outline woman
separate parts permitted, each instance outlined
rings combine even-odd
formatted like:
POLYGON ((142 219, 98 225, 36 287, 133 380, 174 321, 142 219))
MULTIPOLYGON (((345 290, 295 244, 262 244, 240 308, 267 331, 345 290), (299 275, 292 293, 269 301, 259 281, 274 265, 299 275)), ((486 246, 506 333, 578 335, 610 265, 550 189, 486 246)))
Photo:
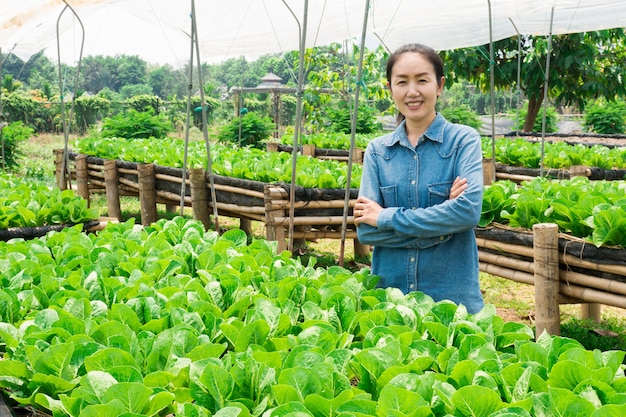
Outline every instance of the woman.
POLYGON ((407 44, 391 54, 387 64, 387 83, 402 120, 393 133, 372 140, 365 151, 360 192, 354 208, 355 221, 359 242, 374 246, 372 257, 372 273, 381 277, 380 286, 398 288, 405 292, 422 291, 437 301, 447 299, 465 306, 470 313, 477 313, 484 306, 479 284, 478 253, 473 229, 479 221, 482 207, 483 183, 481 139, 478 131, 467 126, 450 123, 437 113, 435 107, 444 85, 443 64, 438 54, 431 48, 418 44, 407 44))

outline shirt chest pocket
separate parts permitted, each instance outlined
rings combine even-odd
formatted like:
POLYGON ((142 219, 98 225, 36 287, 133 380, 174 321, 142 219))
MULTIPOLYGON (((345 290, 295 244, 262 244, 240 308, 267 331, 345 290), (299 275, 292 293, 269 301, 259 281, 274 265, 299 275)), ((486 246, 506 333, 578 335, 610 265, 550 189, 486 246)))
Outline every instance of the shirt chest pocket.
POLYGON ((380 190, 382 198, 382 205, 384 208, 393 207, 399 207, 398 201, 397 186, 395 185, 391 185, 387 186, 380 187, 380 190))
POLYGON ((432 183, 428 185, 428 206, 433 206, 444 202, 449 199, 451 187, 452 187, 453 181, 444 181, 442 182, 432 183))

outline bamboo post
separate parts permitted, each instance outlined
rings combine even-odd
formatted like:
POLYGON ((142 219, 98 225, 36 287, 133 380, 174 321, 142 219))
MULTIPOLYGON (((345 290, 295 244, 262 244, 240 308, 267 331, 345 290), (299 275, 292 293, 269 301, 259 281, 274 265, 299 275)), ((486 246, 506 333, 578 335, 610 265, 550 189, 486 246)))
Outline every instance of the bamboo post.
POLYGON ((552 335, 560 335, 559 296, 559 261, 558 238, 558 225, 549 223, 542 223, 533 225, 534 274, 535 287, 536 325, 536 339, 545 331, 552 335))
POLYGON ((104 160, 104 169, 105 189, 106 195, 108 216, 111 217, 116 218, 120 221, 122 220, 118 184, 118 174, 117 165, 115 160, 104 160))
POLYGON ((275 219, 276 216, 283 217, 285 216, 285 210, 275 208, 273 202, 275 196, 272 193, 272 187, 267 184, 264 188, 266 235, 267 240, 272 241, 277 241, 278 244, 277 249, 277 253, 281 253, 282 251, 287 250, 287 243, 286 245, 284 226, 281 224, 277 226, 275 219))
POLYGON ((307 144, 303 145, 303 155, 307 155, 310 156, 315 157, 315 145, 311 144, 307 144))
POLYGON ((149 225, 157 220, 156 199, 156 192, 154 170, 154 164, 137 164, 138 175, 139 193, 141 212, 141 219, 142 225, 146 226, 149 225))
POLYGON ((494 178, 493 158, 484 158, 482 163, 483 169, 483 179, 484 185, 491 185, 492 183, 492 178, 494 178))
POLYGON ((193 215, 194 219, 200 220, 203 224, 206 230, 209 230, 211 226, 211 222, 209 214, 209 208, 208 191, 206 183, 206 178, 204 169, 200 168, 191 168, 189 172, 192 206, 193 215))
POLYGON ((267 142, 266 146, 267 152, 277 152, 279 148, 279 143, 277 142, 267 142))
POLYGON ((591 171, 589 167, 588 166, 580 165, 571 165, 569 169, 569 174, 570 178, 572 178, 578 176, 583 176, 588 177, 591 175, 591 171))
POLYGON ((353 153, 353 162, 359 164, 363 164, 364 151, 365 150, 356 148, 353 153))
POLYGON ((598 303, 589 303, 585 304, 580 304, 580 319, 590 319, 598 323, 601 321, 601 315, 602 305, 598 303))
POLYGON ((64 151, 61 149, 54 150, 55 162, 55 167, 56 183, 60 190, 64 190, 67 189, 67 178, 63 170, 64 151))
POLYGON ((88 180, 88 171, 87 156, 83 154, 77 156, 75 161, 76 165, 76 174, 77 194, 86 200, 89 207, 90 200, 88 180))
POLYGON ((240 217, 239 220, 239 228, 243 231, 248 235, 252 235, 252 223, 251 219, 244 217, 240 217))

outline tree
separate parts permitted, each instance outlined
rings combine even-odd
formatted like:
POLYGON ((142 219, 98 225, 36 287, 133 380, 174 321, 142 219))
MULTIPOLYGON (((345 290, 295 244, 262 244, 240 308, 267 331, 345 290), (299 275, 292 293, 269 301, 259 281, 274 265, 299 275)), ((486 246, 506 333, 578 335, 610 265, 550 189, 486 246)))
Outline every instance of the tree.
MULTIPOLYGON (((560 35, 552 37, 548 85, 549 89, 548 94, 558 105, 577 105, 583 110, 587 100, 600 97, 610 100, 626 95, 626 81, 623 76, 626 72, 626 41, 623 28, 600 31, 560 35)), ((494 78, 496 88, 508 89, 516 87, 518 60, 518 45, 522 42, 521 54, 522 62, 519 87, 528 100, 528 110, 523 129, 532 132, 535 121, 543 103, 544 93, 545 66, 549 41, 544 37, 523 36, 521 41, 514 37, 494 42, 495 67, 494 78)), ((488 44, 478 47, 453 50, 442 52, 447 68, 447 77, 453 80, 467 78, 484 91, 489 91, 490 80, 488 44)))
POLYGON ((147 83, 151 88, 153 93, 165 100, 166 99, 173 96, 182 97, 187 93, 187 84, 186 77, 182 70, 175 70, 169 65, 166 65, 148 70, 147 77, 147 83))
POLYGON ((106 87, 118 93, 123 85, 146 84, 147 64, 144 60, 137 56, 129 56, 121 55, 114 57, 97 55, 99 56, 89 56, 84 58, 81 71, 84 77, 83 85, 80 87, 84 90, 96 93, 106 87))

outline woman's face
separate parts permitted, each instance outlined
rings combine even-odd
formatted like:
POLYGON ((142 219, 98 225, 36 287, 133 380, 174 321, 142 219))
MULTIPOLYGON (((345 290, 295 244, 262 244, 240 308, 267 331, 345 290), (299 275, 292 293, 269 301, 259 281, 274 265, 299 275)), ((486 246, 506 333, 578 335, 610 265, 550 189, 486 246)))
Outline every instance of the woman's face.
POLYGON ((421 53, 407 52, 398 57, 392 69, 389 87, 398 110, 404 115, 408 122, 427 126, 434 119, 436 114, 435 107, 438 97, 441 93, 444 81, 444 76, 437 80, 433 65, 421 53))

